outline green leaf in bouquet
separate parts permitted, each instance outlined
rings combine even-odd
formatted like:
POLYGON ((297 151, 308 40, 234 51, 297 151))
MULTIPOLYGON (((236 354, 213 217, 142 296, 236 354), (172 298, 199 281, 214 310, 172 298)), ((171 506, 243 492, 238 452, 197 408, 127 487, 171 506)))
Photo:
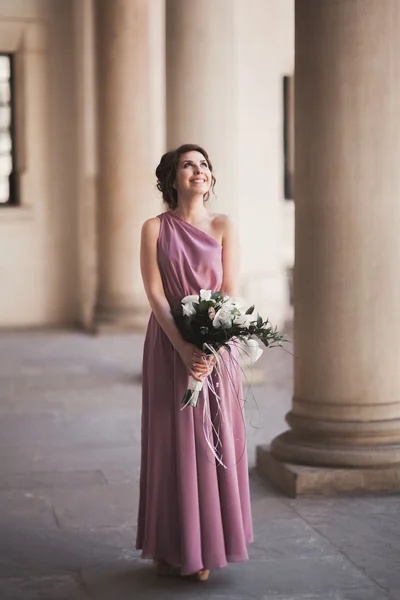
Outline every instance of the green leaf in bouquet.
POLYGON ((211 298, 212 299, 216 301, 222 299, 222 293, 219 291, 215 291, 217 292, 212 293, 211 298))
POLYGON ((247 315, 249 315, 253 314, 255 307, 255 305, 253 305, 248 309, 247 310, 245 314, 247 315))
POLYGON ((208 312, 209 305, 208 301, 204 300, 198 304, 197 311, 198 313, 203 314, 208 312))
POLYGON ((262 317, 258 314, 257 319, 257 325, 260 329, 263 325, 263 321, 262 317))

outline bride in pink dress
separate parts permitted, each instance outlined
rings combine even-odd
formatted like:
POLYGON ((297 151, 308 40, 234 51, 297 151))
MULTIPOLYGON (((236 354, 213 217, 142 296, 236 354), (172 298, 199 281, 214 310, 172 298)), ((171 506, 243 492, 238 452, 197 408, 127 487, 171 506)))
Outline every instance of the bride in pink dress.
POLYGON ((152 311, 144 344, 143 368, 142 443, 138 528, 136 548, 142 550, 142 558, 153 558, 159 574, 167 574, 177 568, 183 576, 188 575, 199 580, 207 579, 210 570, 248 559, 247 546, 252 540, 252 528, 241 375, 237 360, 226 360, 224 369, 213 369, 200 395, 198 408, 188 406, 182 410, 181 401, 188 384, 188 374, 202 380, 210 369, 204 362, 204 354, 197 348, 184 340, 175 325, 171 312, 186 295, 199 294, 200 289, 221 290, 228 295, 237 296, 238 258, 238 243, 234 227, 227 216, 208 212, 206 202, 215 183, 211 163, 205 150, 196 145, 185 145, 164 155, 156 171, 158 187, 169 210, 143 223, 141 249, 141 266, 144 285, 152 311), (217 460, 205 439, 213 435, 222 463, 217 460), (205 420, 205 409, 210 418, 205 420))

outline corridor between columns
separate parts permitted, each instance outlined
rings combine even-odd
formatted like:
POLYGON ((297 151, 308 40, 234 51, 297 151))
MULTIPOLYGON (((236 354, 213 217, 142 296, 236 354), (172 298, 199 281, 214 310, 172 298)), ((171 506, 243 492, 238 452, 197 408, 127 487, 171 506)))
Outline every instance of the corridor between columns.
POLYGON ((78 332, 47 331, 0 335, 0 380, 2 395, 0 406, 0 524, 0 600, 30 600, 46 598, 53 600, 170 600, 182 597, 188 600, 315 600, 337 598, 352 600, 398 600, 400 585, 396 545, 400 535, 400 519, 398 497, 296 499, 291 500, 258 477, 254 470, 254 446, 266 437, 271 438, 281 431, 284 413, 289 408, 292 381, 290 355, 276 352, 260 359, 269 375, 267 384, 253 389, 258 405, 247 411, 251 494, 255 541, 249 548, 250 561, 213 572, 205 584, 184 581, 179 577, 159 578, 150 560, 145 562, 134 549, 139 485, 139 437, 141 402, 140 382, 142 335, 88 336, 78 332))

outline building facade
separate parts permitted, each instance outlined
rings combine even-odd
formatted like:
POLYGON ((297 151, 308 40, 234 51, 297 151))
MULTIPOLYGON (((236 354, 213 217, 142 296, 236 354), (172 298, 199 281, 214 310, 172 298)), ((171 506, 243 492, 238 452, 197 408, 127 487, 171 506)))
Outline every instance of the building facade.
POLYGON ((141 222, 163 210, 153 175, 161 155, 167 150, 186 142, 203 144, 212 158, 217 177, 216 198, 211 201, 211 209, 231 215, 239 230, 242 248, 241 271, 241 294, 257 304, 261 312, 281 324, 289 312, 288 272, 294 261, 294 201, 285 199, 284 112, 283 79, 294 71, 294 0, 199 0, 0 0, 0 58, 11 73, 5 98, 3 144, 9 155, 3 159, 5 190, 0 201, 0 328, 43 326, 79 326, 87 330, 144 328, 149 313, 142 286, 138 259, 141 222))

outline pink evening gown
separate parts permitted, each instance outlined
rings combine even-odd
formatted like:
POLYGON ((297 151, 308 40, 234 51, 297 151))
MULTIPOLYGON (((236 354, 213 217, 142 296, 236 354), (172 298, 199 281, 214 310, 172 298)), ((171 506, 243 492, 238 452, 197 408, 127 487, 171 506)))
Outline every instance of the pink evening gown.
MULTIPOLYGON (((226 566, 228 562, 244 561, 248 559, 247 546, 252 540, 252 528, 241 375, 237 362, 225 351, 226 367, 218 373, 214 370, 211 376, 214 388, 220 399, 220 410, 214 393, 206 386, 200 395, 198 408, 188 406, 182 410, 181 401, 187 386, 188 374, 181 359, 152 313, 149 322, 144 345, 143 368, 142 443, 138 526, 136 548, 142 550, 142 557, 155 559, 180 568, 183 576, 206 568, 210 570, 226 566), (224 465, 219 464, 206 441, 207 436, 212 439, 224 465)), ((158 242, 158 262, 166 296, 171 307, 177 307, 184 296, 199 293, 200 289, 220 290, 222 282, 222 247, 213 237, 168 211, 160 216, 160 232, 158 242)))

